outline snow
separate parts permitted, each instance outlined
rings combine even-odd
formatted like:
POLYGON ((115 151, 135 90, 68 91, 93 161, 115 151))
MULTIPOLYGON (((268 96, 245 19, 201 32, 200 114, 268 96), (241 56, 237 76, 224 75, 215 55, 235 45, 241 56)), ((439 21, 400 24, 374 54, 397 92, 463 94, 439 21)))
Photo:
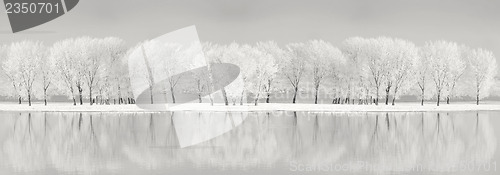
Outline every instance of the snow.
POLYGON ((222 104, 215 104, 212 106, 207 103, 195 103, 183 104, 170 107, 166 110, 154 110, 154 111, 142 109, 134 105, 97 105, 91 106, 87 104, 74 106, 72 104, 62 103, 51 103, 47 106, 37 103, 30 107, 26 104, 0 103, 0 111, 33 112, 151 112, 174 111, 217 111, 221 112, 228 111, 248 112, 253 111, 300 111, 323 112, 415 112, 438 111, 491 111, 500 110, 500 102, 490 102, 477 105, 473 103, 462 103, 444 104, 438 107, 433 103, 428 103, 423 106, 417 103, 401 103, 394 106, 378 105, 380 106, 370 105, 355 105, 311 104, 299 104, 269 103, 271 104, 262 103, 257 106, 250 104, 230 106, 225 106, 222 104))

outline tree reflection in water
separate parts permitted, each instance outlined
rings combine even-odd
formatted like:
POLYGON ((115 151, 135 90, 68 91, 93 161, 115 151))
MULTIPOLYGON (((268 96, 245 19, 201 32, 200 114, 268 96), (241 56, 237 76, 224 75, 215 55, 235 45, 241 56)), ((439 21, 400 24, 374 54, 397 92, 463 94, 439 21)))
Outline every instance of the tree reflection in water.
MULTIPOLYGON (((199 113, 195 112, 173 112, 169 113, 2 113, 0 120, 0 143, 3 147, 0 151, 0 172, 37 172, 53 170, 62 173, 86 173, 119 172, 131 168, 144 171, 168 170, 173 167, 229 169, 274 168, 284 171, 288 171, 286 164, 291 161, 312 165, 319 164, 331 164, 364 161, 375 167, 385 167, 381 169, 371 170, 384 173, 406 168, 440 166, 444 168, 455 166, 461 162, 468 161, 480 163, 491 161, 496 150, 496 137, 489 118, 490 113, 484 112, 449 113, 332 113, 310 112, 270 112, 250 113, 234 112, 230 113, 216 112, 199 113)), ((361 168, 353 171, 365 171, 361 168)))

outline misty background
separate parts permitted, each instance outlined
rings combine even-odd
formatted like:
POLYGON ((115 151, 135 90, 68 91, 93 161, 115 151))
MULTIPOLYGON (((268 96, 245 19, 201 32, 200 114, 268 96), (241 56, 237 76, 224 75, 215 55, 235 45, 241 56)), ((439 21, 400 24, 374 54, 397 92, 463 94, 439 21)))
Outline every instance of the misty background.
POLYGON ((115 0, 111 1, 89 0, 81 0, 77 7, 65 15, 50 22, 23 32, 12 34, 4 6, 0 10, 0 43, 5 44, 26 39, 43 41, 47 46, 60 39, 82 36, 100 37, 113 36, 123 38, 130 45, 191 25, 196 25, 202 41, 208 41, 225 44, 235 41, 239 43, 254 43, 258 41, 274 40, 281 45, 292 42, 302 42, 312 39, 322 39, 328 41, 337 46, 346 38, 354 36, 368 37, 385 36, 395 37, 409 40, 418 45, 423 45, 425 41, 442 39, 468 45, 473 48, 480 47, 493 51, 496 55, 500 55, 500 22, 499 1, 483 0, 444 0, 440 1, 426 0, 382 0, 378 1, 352 0, 315 0, 311 1, 277 0, 272 1, 264 0, 184 0, 180 1, 166 0, 115 0))

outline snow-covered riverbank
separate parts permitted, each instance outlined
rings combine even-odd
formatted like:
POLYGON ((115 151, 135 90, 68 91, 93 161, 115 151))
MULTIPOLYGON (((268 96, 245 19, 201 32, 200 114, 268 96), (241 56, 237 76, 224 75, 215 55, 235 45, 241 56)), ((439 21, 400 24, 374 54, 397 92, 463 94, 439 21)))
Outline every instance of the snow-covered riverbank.
MULTIPOLYGON (((479 105, 479 106, 472 103, 463 103, 448 104, 444 104, 439 107, 432 103, 428 103, 423 106, 417 103, 401 103, 394 106, 378 105, 380 106, 370 105, 343 105, 321 104, 289 104, 275 103, 267 104, 263 103, 256 106, 249 104, 241 106, 237 105, 224 106, 223 104, 216 104, 212 106, 206 103, 199 104, 199 103, 186 104, 178 105, 168 108, 168 110, 155 110, 158 111, 306 111, 329 112, 373 112, 396 111, 406 112, 439 111, 477 111, 500 110, 500 102, 489 102, 479 105)), ((25 104, 20 105, 11 103, 0 103, 0 111, 15 111, 38 112, 146 112, 151 110, 145 110, 140 108, 135 105, 97 105, 91 106, 87 104, 82 106, 73 106, 72 104, 60 103, 53 103, 46 106, 42 104, 35 104, 31 107, 25 104)))

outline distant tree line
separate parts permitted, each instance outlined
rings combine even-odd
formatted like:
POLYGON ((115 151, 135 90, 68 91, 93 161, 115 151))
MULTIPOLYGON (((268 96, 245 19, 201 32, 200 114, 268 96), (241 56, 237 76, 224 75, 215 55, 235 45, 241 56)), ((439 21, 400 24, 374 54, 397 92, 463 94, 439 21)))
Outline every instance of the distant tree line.
MULTIPOLYGON (((237 65, 242 69, 240 75, 243 82, 235 82, 221 90, 222 98, 227 106, 230 102, 243 104, 243 97, 250 93, 256 106, 261 99, 269 103, 272 94, 284 90, 292 93, 292 103, 296 103, 298 94, 305 90, 314 93, 314 103, 318 103, 320 93, 328 94, 333 104, 393 104, 403 95, 411 95, 419 97, 422 106, 426 100, 435 99, 438 106, 443 99, 448 105, 453 98, 474 97, 478 106, 481 99, 488 97, 497 72, 496 59, 492 52, 484 49, 475 49, 452 42, 444 41, 431 41, 420 47, 407 40, 387 37, 369 38, 353 37, 345 40, 339 49, 330 43, 320 40, 313 40, 301 43, 291 43, 281 47, 274 41, 260 42, 253 45, 232 43, 227 45, 222 45, 211 43, 202 43, 202 50, 209 63, 231 63, 237 65)), ((0 46, 1 78, 10 85, 2 91, 2 95, 17 99, 20 105, 26 99, 31 106, 33 99, 43 100, 45 104, 53 95, 64 95, 73 101, 73 105, 84 105, 84 99, 88 99, 88 104, 134 104, 135 100, 131 89, 127 59, 131 50, 141 46, 128 48, 123 40, 114 37, 100 38, 80 37, 59 41, 48 47, 37 41, 26 41, 16 42, 9 45, 0 46)), ((198 102, 202 102, 201 94, 209 89, 210 82, 215 80, 199 79, 197 87, 186 92, 199 94, 198 102)), ((174 43, 154 49, 154 54, 174 54, 178 46, 174 43)), ((182 62, 159 64, 164 72, 174 71, 182 62)), ((173 92, 179 79, 170 79, 167 87, 173 92)), ((192 57, 192 54, 176 54, 180 57, 192 57)), ((175 104, 175 94, 171 93, 171 97, 175 104)), ((213 105, 213 96, 209 97, 213 105)))

